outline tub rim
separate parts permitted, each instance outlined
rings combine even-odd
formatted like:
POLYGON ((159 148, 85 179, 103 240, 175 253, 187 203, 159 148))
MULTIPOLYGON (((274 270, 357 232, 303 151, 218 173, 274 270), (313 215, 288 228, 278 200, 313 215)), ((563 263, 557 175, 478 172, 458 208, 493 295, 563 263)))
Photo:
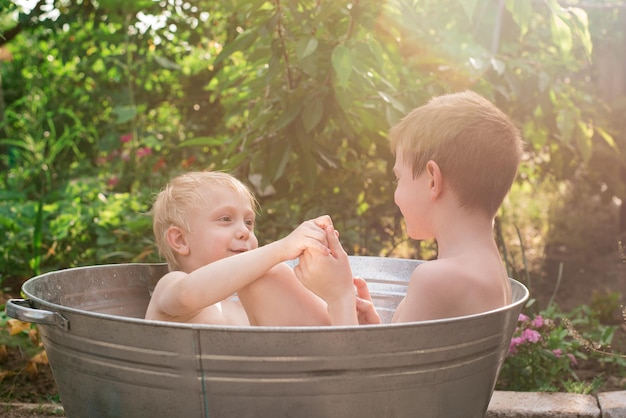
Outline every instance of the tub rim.
MULTIPOLYGON (((76 267, 56 270, 40 274, 27 280, 21 287, 21 293, 27 296, 24 300, 37 309, 46 309, 59 314, 64 312, 120 322, 151 325, 173 328, 196 330, 217 330, 221 331, 254 333, 277 332, 283 332, 290 333, 295 331, 312 333, 327 332, 341 332, 349 330, 372 330, 391 329, 451 323, 472 321, 480 318, 515 309, 517 306, 525 304, 529 298, 529 290, 524 284, 515 279, 509 277, 510 285, 519 287, 522 291, 521 298, 505 306, 487 311, 468 315, 420 321, 393 323, 358 325, 302 326, 240 326, 173 322, 158 320, 151 320, 120 315, 84 310, 47 301, 28 292, 26 288, 30 283, 39 280, 46 276, 60 273, 70 270, 74 271, 92 268, 111 268, 129 266, 137 266, 156 267, 165 266, 165 263, 113 263, 76 267)), ((385 259, 394 257, 358 256, 350 256, 354 258, 366 258, 371 259, 376 258, 385 259)), ((412 259, 396 258, 404 260, 421 261, 412 259)))

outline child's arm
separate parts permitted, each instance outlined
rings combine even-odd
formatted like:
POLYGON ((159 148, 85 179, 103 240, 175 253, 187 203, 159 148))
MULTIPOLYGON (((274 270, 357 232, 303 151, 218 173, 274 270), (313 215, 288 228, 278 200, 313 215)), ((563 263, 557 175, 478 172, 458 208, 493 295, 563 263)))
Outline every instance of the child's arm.
POLYGON ((219 260, 202 267, 188 274, 177 272, 170 272, 159 281, 152 296, 151 304, 155 305, 164 314, 173 317, 189 316, 200 310, 223 300, 251 283, 267 272, 276 265, 284 261, 296 258, 306 249, 319 252, 325 254, 329 251, 325 244, 326 238, 324 231, 316 223, 330 222, 329 217, 322 217, 303 223, 285 238, 255 249, 219 260))

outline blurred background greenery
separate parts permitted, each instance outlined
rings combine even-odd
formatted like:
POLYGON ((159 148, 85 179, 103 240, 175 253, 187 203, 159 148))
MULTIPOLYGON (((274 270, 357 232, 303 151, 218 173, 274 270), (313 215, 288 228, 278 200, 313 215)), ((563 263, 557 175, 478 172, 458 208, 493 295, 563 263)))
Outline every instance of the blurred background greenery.
POLYGON ((434 242, 409 243, 393 198, 392 157, 385 137, 390 125, 436 94, 472 89, 492 100, 518 124, 528 145, 518 180, 498 219, 498 237, 512 276, 525 280, 530 270, 541 269, 546 254, 558 259, 592 257, 614 251, 620 236, 620 204, 626 193, 623 178, 626 115, 625 2, 617 0, 387 0, 326 1, 185 0, 0 0, 0 285, 17 284, 36 274, 61 268, 108 263, 157 261, 148 214, 154 194, 173 176, 185 170, 225 170, 254 185, 262 205, 257 231, 261 244, 282 237, 304 219, 330 213, 350 254, 431 258, 437 253, 434 242))

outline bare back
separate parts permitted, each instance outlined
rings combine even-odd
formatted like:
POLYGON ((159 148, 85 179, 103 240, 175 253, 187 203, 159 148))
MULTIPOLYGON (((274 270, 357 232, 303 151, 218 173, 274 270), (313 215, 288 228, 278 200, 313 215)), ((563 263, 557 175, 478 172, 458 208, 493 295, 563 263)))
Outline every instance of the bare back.
POLYGON ((483 254, 479 257, 472 253, 458 257, 438 259, 426 262, 418 266, 412 274, 406 296, 399 305, 393 317, 393 322, 406 322, 463 316, 484 312, 502 307, 511 302, 511 287, 506 273, 498 254, 483 254))

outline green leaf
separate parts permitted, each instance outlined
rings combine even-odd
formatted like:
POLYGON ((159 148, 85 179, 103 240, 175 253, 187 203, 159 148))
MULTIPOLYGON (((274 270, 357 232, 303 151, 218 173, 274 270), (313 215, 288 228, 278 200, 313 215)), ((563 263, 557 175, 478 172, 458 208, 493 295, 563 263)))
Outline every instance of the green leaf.
POLYGON ((41 256, 42 247, 43 227, 43 221, 44 203, 43 197, 38 200, 37 210, 32 240, 33 250, 32 258, 29 262, 29 264, 33 270, 34 274, 36 275, 40 274, 41 256))
POLYGON ((331 58, 333 68, 337 78, 339 85, 345 85, 350 78, 352 71, 352 55, 350 49, 343 45, 337 45, 333 50, 331 58))
POLYGON ((219 146, 224 145, 225 141, 224 138, 216 137, 198 137, 184 141, 179 144, 179 147, 184 147, 205 146, 219 146))
POLYGON ((117 106, 112 109, 112 111, 116 116, 115 124, 123 124, 133 120, 137 113, 136 106, 117 106))
POLYGON ((584 48, 587 57, 591 57, 592 49, 593 48, 592 39, 589 30, 589 23, 587 14, 584 10, 580 8, 575 8, 573 7, 568 9, 568 10, 573 18, 573 20, 575 31, 584 48))
POLYGON ((620 152, 619 148, 617 146, 613 137, 603 129, 601 128, 595 128, 597 133, 601 136, 610 147, 619 154, 620 152))
POLYGON ((249 152, 239 152, 227 158, 223 163, 223 169, 227 171, 232 170, 240 166, 243 162, 245 160, 249 157, 249 152))
POLYGON ((302 104, 299 100, 298 102, 291 101, 286 107, 283 111, 278 118, 275 125, 275 129, 278 131, 284 128, 297 118, 296 117, 300 114, 302 108, 302 104))
POLYGON ((258 36, 256 31, 251 30, 246 32, 241 33, 234 41, 224 46, 224 47, 217 57, 216 57, 214 65, 216 65, 220 63, 229 57, 237 51, 241 51, 246 50, 251 47, 256 40, 258 36))
POLYGON ((592 138, 594 130, 593 127, 587 124, 582 121, 577 121, 577 128, 575 132, 575 135, 577 147, 583 158, 586 163, 590 160, 592 153, 592 138))
POLYGON ((317 170, 315 160, 311 154, 305 153, 300 154, 300 165, 301 175, 309 189, 312 190, 315 186, 317 170))
POLYGON ((566 143, 570 143, 575 135, 575 126, 574 121, 576 118, 576 116, 572 110, 568 109, 562 109, 558 111, 556 120, 558 128, 561 134, 561 139, 566 143))
POLYGON ((405 107, 401 102, 397 100, 392 96, 382 91, 377 91, 378 95, 387 103, 391 105, 394 109, 398 110, 399 112, 403 114, 407 113, 405 107))
POLYGON ((524 37, 524 36, 528 31, 530 23, 532 19, 533 11, 532 5, 532 1, 521 0, 506 0, 506 8, 510 12, 513 19, 520 29, 520 38, 524 37))
POLYGON ((480 72, 484 70, 485 65, 484 61, 480 58, 476 57, 470 57, 469 60, 470 64, 472 67, 480 72))
POLYGON ((275 158, 276 154, 278 154, 280 150, 276 149, 271 153, 272 157, 269 162, 270 177, 273 183, 274 182, 281 178, 284 173, 285 168, 291 156, 291 143, 287 143, 286 146, 283 144, 277 144, 282 152, 281 157, 279 158, 275 158))
POLYGON ((492 68, 496 71, 498 75, 503 75, 506 69, 506 65, 504 61, 501 60, 494 57, 490 59, 490 61, 492 68))
POLYGON ((558 45, 562 52, 568 54, 572 49, 573 43, 571 30, 569 26, 562 16, 557 12, 552 11, 550 18, 552 38, 556 45, 558 45))
POLYGON ((301 39, 298 43, 296 47, 296 53, 299 59, 303 59, 308 56, 312 54, 317 49, 318 43, 317 39, 315 37, 311 37, 307 39, 301 39))
POLYGON ((404 114, 399 112, 392 107, 394 106, 388 105, 386 106, 385 107, 385 116, 388 126, 393 126, 398 123, 404 114))
MULTIPOLYGON (((461 0, 461 4, 469 20, 471 21, 473 20, 473 16, 478 2, 478 0, 461 0)), ((521 0, 524 1, 526 0, 521 0)))
POLYGON ((153 56, 156 62, 162 67, 166 69, 175 70, 180 70, 181 66, 165 57, 158 55, 154 54, 153 56))
POLYGON ((323 114, 323 103, 320 98, 316 98, 305 105, 301 116, 304 126, 306 132, 309 133, 318 125, 322 118, 323 114))

